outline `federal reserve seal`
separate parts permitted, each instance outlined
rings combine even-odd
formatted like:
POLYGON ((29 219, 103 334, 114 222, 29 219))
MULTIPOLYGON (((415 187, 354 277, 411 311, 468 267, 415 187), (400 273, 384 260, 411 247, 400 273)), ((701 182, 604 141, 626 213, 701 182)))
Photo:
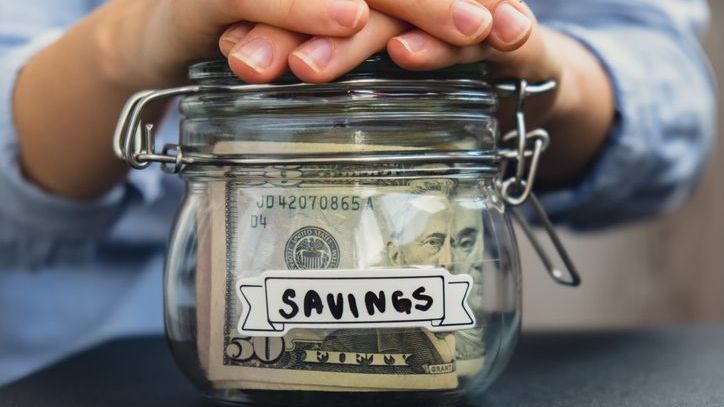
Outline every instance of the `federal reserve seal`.
POLYGON ((284 252, 286 266, 290 269, 333 269, 339 267, 339 247, 333 236, 325 230, 318 227, 308 226, 300 229, 293 233, 286 243, 284 252))

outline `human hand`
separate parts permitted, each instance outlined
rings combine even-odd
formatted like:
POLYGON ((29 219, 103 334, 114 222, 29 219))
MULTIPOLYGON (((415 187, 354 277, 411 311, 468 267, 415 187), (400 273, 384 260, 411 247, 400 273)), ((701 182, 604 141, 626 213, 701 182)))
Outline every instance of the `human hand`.
POLYGON ((326 82, 346 73, 372 54, 386 48, 393 60, 404 68, 416 70, 430 70, 456 64, 485 60, 496 66, 496 74, 503 76, 528 77, 533 80, 557 79, 558 69, 554 60, 547 55, 535 18, 527 7, 515 0, 481 0, 477 2, 465 0, 425 1, 413 0, 367 0, 372 9, 367 25, 354 36, 347 38, 317 36, 311 39, 276 27, 240 23, 227 30, 221 38, 219 46, 228 59, 232 70, 243 79, 250 82, 266 82, 273 79, 289 68, 302 80, 310 82, 326 82), (268 54, 274 48, 273 56, 260 57, 260 44, 264 44, 268 54), (284 44, 278 48, 267 44, 284 44), (265 64, 253 64, 263 59, 265 64))
MULTIPOLYGON (((217 43, 220 36, 229 25, 240 20, 277 27, 286 31, 289 38, 299 38, 303 35, 319 35, 341 37, 352 35, 366 25, 369 13, 368 5, 362 0, 286 0, 264 1, 238 0, 136 0, 113 0, 99 9, 91 19, 100 29, 95 36, 101 52, 102 70, 117 83, 126 88, 138 89, 173 85, 183 80, 188 64, 195 60, 213 57, 218 54, 217 43)), ((274 45, 276 54, 290 53, 290 42, 280 38, 274 45)))

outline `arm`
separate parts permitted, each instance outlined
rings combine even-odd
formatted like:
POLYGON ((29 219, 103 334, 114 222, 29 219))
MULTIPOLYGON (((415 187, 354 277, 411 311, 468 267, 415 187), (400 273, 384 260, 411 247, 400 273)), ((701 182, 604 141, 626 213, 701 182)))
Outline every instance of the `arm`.
POLYGON ((341 36, 352 34, 366 23, 368 10, 364 2, 359 0, 337 2, 332 0, 284 0, 280 2, 167 0, 116 0, 106 4, 74 26, 55 43, 41 51, 27 63, 16 83, 13 101, 14 118, 20 149, 20 155, 25 175, 42 188, 57 195, 75 198, 90 198, 102 195, 124 178, 126 168, 112 155, 111 135, 123 103, 134 92, 142 89, 168 86, 183 81, 185 69, 190 61, 215 55, 218 37, 229 24, 241 20, 264 22, 300 32, 341 36))
MULTIPOLYGON (((147 204, 153 189, 147 187, 145 180, 158 178, 156 173, 121 184, 125 171, 111 154, 111 139, 118 112, 129 94, 141 88, 165 86, 183 80, 188 58, 215 53, 219 33, 241 13, 258 21, 281 16, 249 1, 242 3, 250 8, 234 10, 229 15, 209 16, 208 26, 194 27, 202 13, 192 7, 202 5, 205 12, 213 10, 212 5, 228 5, 232 3, 219 0, 200 2, 193 0, 112 0, 88 16, 93 5, 104 1, 68 0, 61 5, 52 0, 0 1, 0 97, 0 270, 38 268, 51 263, 80 262, 92 255, 94 245, 129 207, 147 204), (159 9, 165 4, 185 7, 178 23, 163 22, 172 15, 159 9)), ((312 16, 301 20, 323 33, 336 32, 340 35, 357 30, 356 26, 342 26, 336 21, 331 0, 304 1, 309 8, 297 7, 296 12, 312 16), (312 2, 319 8, 313 11, 312 2)), ((355 0, 352 12, 362 13, 353 23, 364 24, 368 8, 355 0)), ((303 24, 295 29, 304 30, 303 24)))
POLYGON ((62 12, 46 13, 42 10, 53 9, 53 1, 37 0, 31 2, 0 1, 0 95, 0 271, 7 271, 8 267, 21 267, 26 270, 43 264, 51 259, 78 257, 80 253, 88 252, 87 239, 99 235, 116 219, 124 205, 120 188, 102 199, 80 205, 45 194, 26 181, 20 171, 15 127, 12 118, 12 94, 18 73, 30 58, 40 50, 45 48, 62 35, 63 30, 86 12, 88 6, 85 1, 65 1, 62 12))
POLYGON ((544 204, 555 219, 566 222, 577 228, 592 228, 668 212, 678 207, 689 196, 708 157, 714 133, 715 89, 708 63, 700 43, 708 18, 708 9, 705 1, 659 0, 640 0, 635 3, 617 0, 592 0, 585 3, 563 0, 546 0, 531 4, 545 24, 575 39, 597 57, 605 69, 613 89, 616 115, 612 128, 599 154, 589 165, 582 179, 568 188, 549 191, 543 198, 544 204))

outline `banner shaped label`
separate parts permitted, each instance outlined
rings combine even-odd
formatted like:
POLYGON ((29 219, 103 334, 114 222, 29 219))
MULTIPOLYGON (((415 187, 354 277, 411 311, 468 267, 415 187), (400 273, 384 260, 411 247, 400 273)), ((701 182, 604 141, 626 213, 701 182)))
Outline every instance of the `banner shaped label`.
POLYGON ((475 327, 475 319, 467 303, 467 297, 473 284, 470 275, 453 275, 443 268, 422 269, 338 270, 303 270, 269 271, 258 277, 242 279, 237 282, 236 289, 243 306, 238 328, 239 333, 248 336, 283 336, 292 328, 343 329, 350 328, 393 328, 420 327, 435 332, 448 332, 475 327))

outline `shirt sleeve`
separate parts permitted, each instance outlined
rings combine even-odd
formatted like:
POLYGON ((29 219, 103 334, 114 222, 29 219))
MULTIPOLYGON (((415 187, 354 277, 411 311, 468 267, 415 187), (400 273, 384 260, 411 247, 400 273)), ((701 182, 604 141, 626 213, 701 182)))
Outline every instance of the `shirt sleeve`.
POLYGON ((130 184, 120 185, 104 196, 92 201, 85 201, 66 199, 47 193, 25 179, 20 168, 16 129, 13 122, 12 101, 15 82, 23 67, 32 56, 59 38, 68 27, 93 8, 89 1, 70 0, 59 7, 56 2, 35 0, 19 3, 8 0, 0 0, 0 88, 0 269, 11 268, 31 269, 59 261, 77 261, 90 255, 95 240, 103 236, 120 216, 129 203, 143 194, 130 184))
POLYGON ((579 185, 566 190, 548 191, 541 195, 541 201, 553 220, 576 229, 597 228, 669 212, 680 206, 691 193, 708 157, 715 129, 715 109, 716 89, 708 62, 700 42, 708 22, 708 6, 704 0, 641 0, 633 2, 626 0, 531 0, 531 6, 544 24, 577 39, 598 58, 610 77, 615 96, 616 123, 601 154, 579 185))

